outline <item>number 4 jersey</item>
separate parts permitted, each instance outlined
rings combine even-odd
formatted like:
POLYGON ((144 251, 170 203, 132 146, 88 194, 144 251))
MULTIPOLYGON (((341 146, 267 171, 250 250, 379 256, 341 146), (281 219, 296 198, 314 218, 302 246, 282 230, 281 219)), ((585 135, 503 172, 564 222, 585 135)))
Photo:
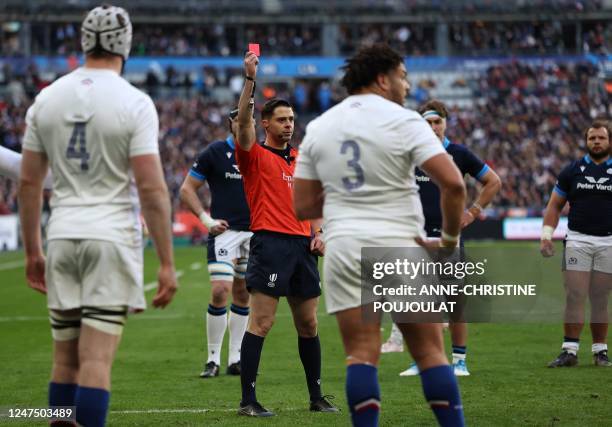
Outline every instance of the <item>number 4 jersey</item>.
POLYGON ((387 237, 412 239, 423 235, 424 218, 415 177, 415 168, 436 155, 445 153, 444 148, 425 120, 416 113, 377 95, 369 94, 350 96, 307 125, 305 138, 300 147, 295 177, 305 179, 322 181, 325 196, 324 209, 326 243, 336 237, 350 236, 387 237))
POLYGON ((89 239, 106 240, 129 245, 141 245, 140 211, 137 193, 130 167, 130 157, 158 153, 158 116, 151 98, 131 85, 114 71, 88 68, 80 68, 59 79, 40 93, 27 113, 26 120, 27 127, 23 143, 23 149, 46 153, 53 176, 52 212, 47 231, 47 239, 89 239))

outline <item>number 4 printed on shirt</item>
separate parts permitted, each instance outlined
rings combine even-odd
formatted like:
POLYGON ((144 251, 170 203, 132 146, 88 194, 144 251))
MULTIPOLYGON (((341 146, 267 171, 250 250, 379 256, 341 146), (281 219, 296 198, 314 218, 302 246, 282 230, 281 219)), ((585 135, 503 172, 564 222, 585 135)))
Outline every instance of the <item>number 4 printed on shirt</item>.
POLYGON ((81 171, 86 171, 89 169, 88 162, 90 156, 86 149, 86 122, 77 122, 74 127, 65 156, 69 159, 74 158, 82 160, 80 166, 81 171), (78 145, 78 152, 77 149, 77 143, 78 145))

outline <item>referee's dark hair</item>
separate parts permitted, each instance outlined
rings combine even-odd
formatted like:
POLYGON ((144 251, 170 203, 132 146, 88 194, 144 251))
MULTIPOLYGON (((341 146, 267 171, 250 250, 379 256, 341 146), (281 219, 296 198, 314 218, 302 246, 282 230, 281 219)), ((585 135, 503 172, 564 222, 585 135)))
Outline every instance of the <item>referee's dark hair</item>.
POLYGON ((433 99, 429 101, 422 105, 416 111, 421 115, 427 111, 432 110, 438 112, 439 116, 445 119, 448 117, 448 111, 444 103, 438 100, 433 99))
POLYGON ((592 123, 584 132, 584 137, 586 142, 587 139, 589 130, 594 129, 598 129, 602 128, 606 129, 608 137, 609 142, 612 142, 612 136, 611 132, 610 123, 606 118, 596 118, 592 123))
POLYGON ((293 109, 292 105, 286 100, 279 98, 272 98, 265 103, 262 108, 261 113, 261 119, 266 120, 270 119, 273 115, 276 108, 281 107, 287 107, 293 109))
POLYGON ((345 73, 341 81, 341 83, 351 95, 375 82, 378 75, 387 73, 399 66, 403 61, 402 56, 386 44, 374 44, 362 48, 352 57, 347 59, 342 69, 345 73))

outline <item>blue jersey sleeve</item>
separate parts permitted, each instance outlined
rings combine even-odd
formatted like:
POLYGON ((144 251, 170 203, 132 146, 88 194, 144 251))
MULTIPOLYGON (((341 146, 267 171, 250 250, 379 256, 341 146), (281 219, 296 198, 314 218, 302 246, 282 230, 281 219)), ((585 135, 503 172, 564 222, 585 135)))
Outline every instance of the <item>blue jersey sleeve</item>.
POLYGON ((208 148, 201 152, 189 171, 189 175, 203 182, 209 174, 210 176, 212 162, 211 161, 211 150, 208 148))
POLYGON ((557 177, 557 181, 553 190, 555 192, 566 199, 571 187, 572 171, 573 167, 573 163, 565 167, 557 177))
POLYGON ((469 150, 466 148, 464 152, 462 173, 466 173, 480 181, 483 176, 490 170, 489 166, 485 163, 469 150))

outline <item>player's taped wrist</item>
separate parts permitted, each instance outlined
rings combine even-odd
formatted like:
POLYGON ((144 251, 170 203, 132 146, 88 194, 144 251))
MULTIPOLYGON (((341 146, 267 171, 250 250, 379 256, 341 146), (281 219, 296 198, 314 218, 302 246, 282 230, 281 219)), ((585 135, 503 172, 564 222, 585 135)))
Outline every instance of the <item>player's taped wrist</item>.
POLYGON ((542 228, 541 236, 541 240, 552 240, 553 235, 554 231, 554 227, 553 227, 549 225, 544 225, 542 228))
POLYGON ((210 217, 204 210, 199 216, 200 221, 204 224, 206 228, 210 230, 212 227, 219 224, 219 222, 210 217))
POLYGON ((483 207, 478 202, 474 202, 470 208, 468 210, 475 218, 478 217, 483 210, 483 207))
POLYGON ((460 234, 458 234, 454 236, 449 234, 444 231, 442 231, 441 234, 441 241, 451 243, 455 243, 459 242, 460 236, 460 234))

